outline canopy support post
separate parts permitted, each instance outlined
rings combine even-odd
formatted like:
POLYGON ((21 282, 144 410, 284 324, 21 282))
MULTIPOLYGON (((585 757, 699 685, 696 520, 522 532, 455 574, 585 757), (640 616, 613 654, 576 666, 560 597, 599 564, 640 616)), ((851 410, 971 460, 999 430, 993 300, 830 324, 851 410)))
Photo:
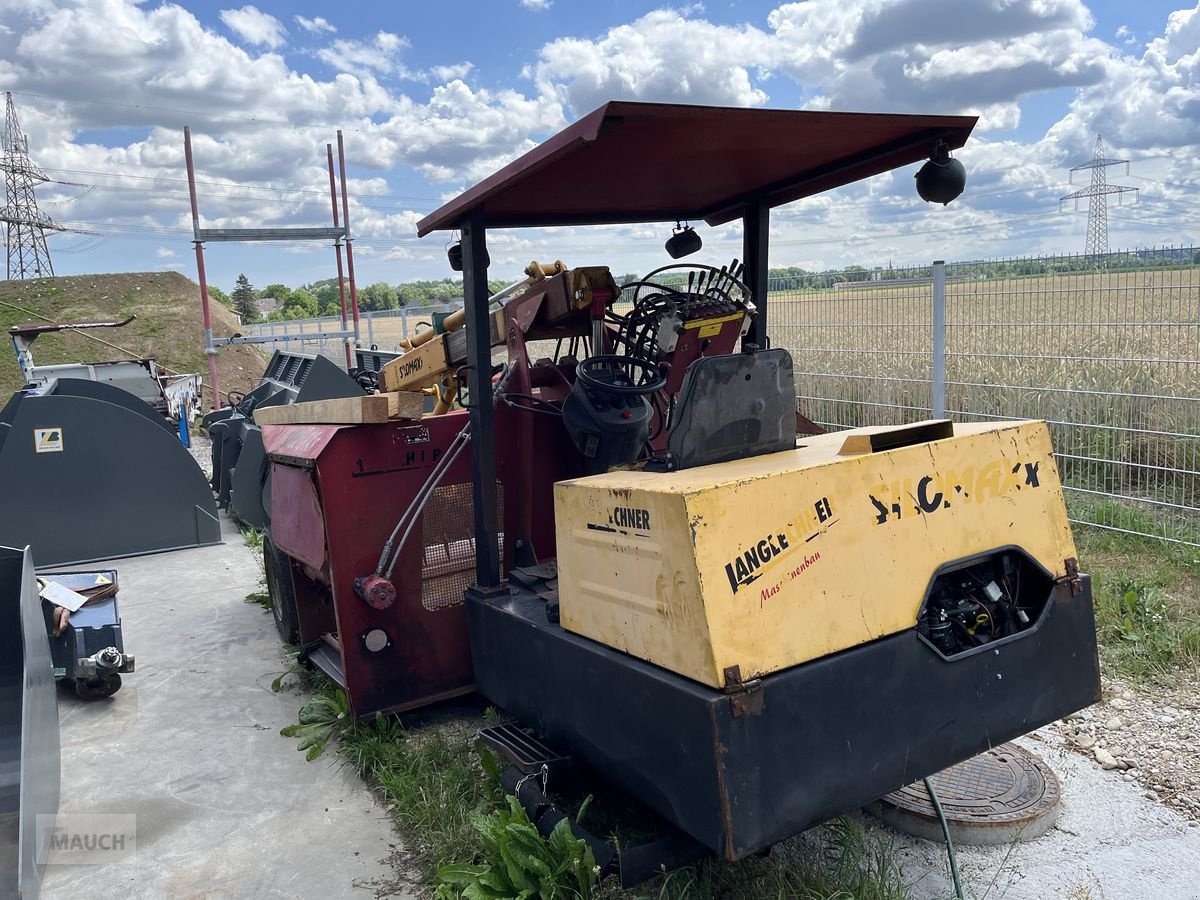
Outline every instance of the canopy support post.
POLYGON ((484 215, 482 208, 472 209, 461 225, 469 391, 475 544, 476 582, 481 589, 496 588, 500 585, 500 560, 498 546, 497 502, 493 389, 491 378, 491 330, 484 215))

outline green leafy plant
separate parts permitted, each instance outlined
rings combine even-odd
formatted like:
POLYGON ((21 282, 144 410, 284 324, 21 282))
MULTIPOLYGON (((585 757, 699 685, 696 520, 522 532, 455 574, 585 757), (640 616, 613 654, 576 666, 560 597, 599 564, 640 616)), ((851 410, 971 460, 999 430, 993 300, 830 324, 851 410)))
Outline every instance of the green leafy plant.
POLYGON ((353 727, 353 720, 345 691, 339 688, 330 693, 314 695, 301 709, 298 723, 284 727, 280 732, 283 736, 300 738, 296 749, 306 751, 306 759, 310 761, 320 756, 331 739, 344 733, 353 727))
POLYGON ((542 838, 515 797, 507 796, 508 808, 478 819, 474 823, 483 844, 483 862, 472 864, 464 863, 444 866, 437 872, 436 900, 499 900, 506 897, 521 900, 564 900, 569 897, 590 900, 598 880, 598 870, 590 847, 572 833, 567 819, 560 820, 547 839, 542 838))
POLYGON ((244 597, 244 602, 251 604, 255 604, 259 605, 265 609, 270 610, 272 605, 270 595, 265 592, 252 592, 244 597))
POLYGON ((402 762, 405 752, 406 730, 397 717, 377 712, 374 719, 367 723, 353 725, 342 737, 340 750, 347 763, 361 775, 375 779, 383 771, 394 771, 402 762))

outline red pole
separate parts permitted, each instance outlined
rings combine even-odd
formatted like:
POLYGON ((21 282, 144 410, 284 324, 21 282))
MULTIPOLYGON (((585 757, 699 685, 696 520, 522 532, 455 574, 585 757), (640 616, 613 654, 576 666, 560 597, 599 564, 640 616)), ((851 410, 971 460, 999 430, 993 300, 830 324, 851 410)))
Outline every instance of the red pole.
POLYGON ((339 170, 340 170, 343 218, 345 229, 345 243, 347 272, 349 281, 356 347, 361 345, 360 322, 354 271, 348 202, 347 181, 342 131, 338 130, 337 135, 339 170))
POLYGON ((212 401, 211 410, 218 410, 220 393, 216 361, 216 351, 213 339, 210 305, 208 294, 202 242, 198 239, 199 223, 198 207, 190 132, 190 128, 185 126, 184 132, 185 158, 187 171, 194 236, 198 237, 194 241, 205 335, 205 348, 212 401))
MULTIPOLYGON (((341 315, 341 329, 344 333, 348 329, 346 295, 343 272, 341 239, 336 239, 335 246, 341 315)), ((328 170, 331 194, 332 218, 334 227, 338 227, 339 219, 332 148, 332 144, 327 144, 327 154, 328 170)), ((346 360, 347 370, 353 367, 353 363, 349 339, 343 338, 346 360)))

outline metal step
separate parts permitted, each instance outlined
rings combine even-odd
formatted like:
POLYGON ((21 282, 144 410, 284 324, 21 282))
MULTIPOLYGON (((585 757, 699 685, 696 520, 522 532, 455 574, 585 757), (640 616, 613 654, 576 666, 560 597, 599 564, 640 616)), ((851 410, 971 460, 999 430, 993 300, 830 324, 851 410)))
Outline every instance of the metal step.
POLYGON ((324 673, 339 686, 344 689, 346 685, 345 675, 342 666, 340 654, 327 643, 322 642, 304 650, 301 654, 301 660, 309 663, 324 673))
POLYGON ((571 762, 570 757, 555 750, 544 743, 530 730, 522 727, 516 723, 510 722, 480 730, 477 735, 487 747, 503 756, 512 765, 526 775, 541 772, 544 766, 552 773, 567 768, 571 762))

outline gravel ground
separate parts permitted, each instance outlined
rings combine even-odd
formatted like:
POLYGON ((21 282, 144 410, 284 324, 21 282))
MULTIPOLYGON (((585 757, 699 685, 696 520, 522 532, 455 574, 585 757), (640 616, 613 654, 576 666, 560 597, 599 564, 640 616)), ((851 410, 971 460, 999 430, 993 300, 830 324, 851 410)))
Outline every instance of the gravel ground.
POLYGON ((211 442, 208 437, 198 434, 193 434, 190 439, 190 446, 189 451, 207 478, 211 478, 212 469, 211 450, 211 442))
POLYGON ((1076 713, 1054 726, 1065 739, 1065 743, 1103 769, 1120 772, 1123 780, 1139 785, 1149 798, 1173 808, 1193 822, 1200 821, 1200 757, 1196 752, 1200 739, 1200 680, 1182 677, 1176 685, 1133 685, 1105 678, 1103 685, 1103 702, 1092 708, 1076 713))

